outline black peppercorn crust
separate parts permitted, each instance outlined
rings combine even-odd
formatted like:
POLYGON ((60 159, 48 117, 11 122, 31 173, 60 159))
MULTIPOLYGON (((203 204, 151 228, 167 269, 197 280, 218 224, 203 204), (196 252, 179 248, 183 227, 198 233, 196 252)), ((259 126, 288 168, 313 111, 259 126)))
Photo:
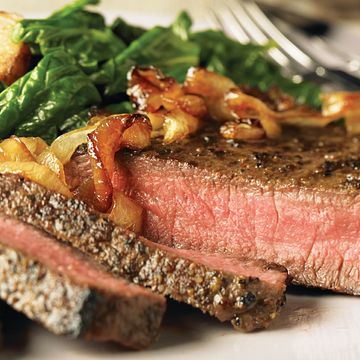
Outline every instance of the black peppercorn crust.
POLYGON ((31 319, 36 321, 55 334, 100 341, 113 341, 132 348, 142 348, 148 346, 157 338, 162 317, 165 309, 164 302, 149 298, 145 294, 129 298, 125 290, 123 295, 110 291, 106 292, 76 281, 51 270, 47 266, 36 260, 32 259, 16 250, 0 245, 0 298, 31 319))
POLYGON ((0 213, 15 218, 45 231, 60 240, 68 243, 89 255, 117 275, 122 276, 131 281, 149 288, 157 293, 170 296, 176 300, 185 302, 224 321, 231 321, 235 328, 250 331, 268 326, 277 315, 284 302, 286 274, 283 269, 268 269, 263 262, 245 262, 244 266, 256 268, 256 277, 229 273, 194 262, 170 249, 161 246, 123 230, 104 217, 93 212, 82 202, 75 199, 66 199, 62 195, 48 191, 38 185, 13 175, 0 175, 0 213), (261 280, 262 275, 269 272, 274 274, 275 281, 261 280))
POLYGON ((142 151, 140 155, 130 152, 125 155, 126 162, 139 157, 147 159, 161 159, 178 162, 202 170, 210 170, 215 180, 221 180, 224 176, 235 184, 256 184, 264 190, 299 188, 320 191, 327 191, 357 195, 360 188, 360 136, 346 136, 344 128, 337 126, 329 126, 325 129, 321 128, 286 127, 280 139, 249 142, 223 139, 219 134, 217 128, 210 127, 203 130, 201 136, 195 136, 180 142, 176 142, 165 146, 160 142, 153 141, 152 145, 148 150, 142 151))

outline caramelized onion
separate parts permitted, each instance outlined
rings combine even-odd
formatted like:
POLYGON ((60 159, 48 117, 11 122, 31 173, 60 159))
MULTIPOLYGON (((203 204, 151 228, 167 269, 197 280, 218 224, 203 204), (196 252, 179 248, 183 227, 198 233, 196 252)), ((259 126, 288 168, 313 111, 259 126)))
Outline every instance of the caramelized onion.
POLYGON ((138 114, 134 114, 133 117, 132 124, 124 131, 123 136, 123 140, 122 146, 131 149, 136 150, 140 150, 150 146, 151 140, 151 135, 152 127, 149 118, 138 114))
POLYGON ((170 143, 182 139, 192 133, 196 132, 202 124, 201 119, 207 115, 207 108, 203 99, 199 96, 185 93, 184 89, 172 77, 167 77, 159 70, 153 67, 145 68, 134 67, 128 74, 129 86, 127 92, 131 100, 138 110, 147 114, 150 120, 153 129, 151 137, 164 137, 164 143, 170 143))
POLYGON ((50 149, 56 156, 64 165, 69 162, 72 156, 78 147, 83 144, 87 144, 87 136, 97 128, 97 125, 92 125, 77 129, 62 135, 55 139, 53 143, 51 144, 50 149))
POLYGON ((24 143, 16 136, 11 136, 10 138, 3 140, 0 144, 1 151, 3 155, 2 157, 3 161, 35 161, 35 158, 24 143))
POLYGON ((64 196, 71 197, 72 195, 70 191, 67 187, 65 183, 61 181, 57 174, 50 170, 47 166, 39 164, 34 161, 9 161, 5 162, 0 162, 0 173, 8 173, 17 174, 22 176, 50 190, 63 194, 64 196))
POLYGON ((141 230, 142 225, 143 209, 131 199, 120 192, 114 192, 113 199, 113 203, 111 211, 109 216, 112 221, 116 224, 126 229, 139 233, 141 230))
POLYGON ((19 137, 19 138, 24 145, 25 143, 25 145, 31 153, 32 154, 36 157, 41 154, 44 150, 48 148, 48 146, 46 142, 40 138, 38 137, 19 137))
POLYGON ((255 119, 238 119, 236 120, 227 122, 222 125, 220 129, 220 132, 223 137, 227 139, 239 139, 247 141, 248 140, 259 140, 265 138, 266 134, 259 121, 255 119))
MULTIPOLYGON (((0 173, 12 173, 21 175, 45 187, 50 190, 59 192, 69 198, 74 195, 87 203, 97 210, 107 214, 118 224, 132 230, 140 231, 142 219, 142 209, 126 195, 128 174, 126 169, 122 167, 120 163, 115 161, 115 153, 125 147, 138 150, 142 149, 150 145, 152 127, 146 115, 136 114, 125 114, 108 116, 101 114, 92 119, 92 125, 65 134, 56 139, 50 147, 42 140, 38 138, 19 138, 14 136, 0 143, 0 173), (77 182, 70 181, 71 191, 66 182, 64 165, 69 163, 79 146, 87 143, 87 155, 83 153, 81 156, 89 156, 90 162, 89 167, 91 171, 77 182)), ((81 174, 72 175, 81 178, 81 174)))
MULTIPOLYGON (((229 108, 238 119, 251 118, 258 119, 266 133, 266 137, 271 138, 277 138, 281 133, 281 125, 284 124, 297 126, 318 127, 323 127, 343 116, 355 115, 358 119, 359 112, 356 113, 356 107, 352 103, 354 111, 345 106, 340 111, 330 111, 333 98, 324 96, 324 99, 328 101, 325 105, 322 113, 306 106, 300 105, 295 106, 282 111, 274 111, 264 102, 258 98, 245 94, 239 87, 228 92, 225 98, 227 104, 229 108)), ((290 100, 287 104, 291 104, 290 100)))
POLYGON ((322 102, 322 112, 324 116, 331 119, 335 119, 343 117, 345 118, 345 123, 348 134, 360 134, 360 92, 334 92, 332 93, 322 94, 321 98, 322 102))
POLYGON ((65 177, 63 168, 61 162, 49 151, 48 146, 42 139, 33 137, 29 138, 20 138, 13 136, 0 142, 0 173, 12 173, 21 175, 51 190, 57 191, 67 196, 72 196, 65 183, 65 177))
POLYGON ((185 138, 189 134, 195 132, 200 126, 200 120, 197 118, 179 109, 174 110, 169 112, 163 117, 165 118, 163 127, 164 131, 164 143, 170 143, 185 138))
POLYGON ((258 119, 268 138, 276 138, 280 136, 282 124, 313 127, 323 127, 344 116, 348 134, 360 133, 360 93, 339 92, 322 95, 323 108, 321 112, 306 106, 296 104, 294 98, 284 93, 276 86, 271 87, 267 92, 263 92, 256 88, 250 88, 244 85, 237 87, 230 79, 202 68, 191 68, 188 72, 183 88, 187 94, 194 94, 204 98, 210 117, 218 121, 227 122, 221 129, 221 133, 228 138, 253 139, 261 136, 261 132, 258 128, 241 123, 241 120, 251 118, 258 119))
POLYGON ((227 77, 220 75, 202 68, 190 68, 186 76, 183 88, 186 94, 198 95, 204 99, 210 118, 222 122, 234 120, 234 117, 232 113, 228 108, 224 98, 228 91, 236 87, 235 83, 227 77))
POLYGON ((152 127, 152 129, 151 138, 155 138, 160 137, 164 135, 164 131, 163 127, 167 111, 158 110, 160 111, 158 111, 154 113, 149 113, 151 112, 146 113, 151 123, 152 127))
POLYGON ((128 74, 128 89, 127 93, 133 103, 139 111, 150 112, 155 112, 163 107, 169 110, 173 109, 176 105, 175 100, 183 94, 181 87, 173 78, 164 76, 164 75, 160 70, 153 67, 144 68, 138 67, 133 67, 128 74))
POLYGON ((44 149, 42 153, 38 155, 36 159, 38 163, 47 167, 55 173, 63 183, 66 183, 65 174, 63 165, 56 155, 48 148, 44 149))
POLYGON ((90 157, 93 174, 94 187, 95 191, 95 197, 97 200, 97 207, 99 211, 106 212, 110 209, 112 202, 112 187, 111 180, 114 174, 115 168, 115 153, 127 145, 137 149, 141 149, 150 143, 151 126, 149 120, 145 115, 135 114, 124 114, 122 115, 111 115, 104 119, 97 128, 97 129, 88 135, 88 152, 90 157), (126 138, 123 136, 126 130, 131 128, 135 126, 133 130, 129 132, 126 138))
POLYGON ((242 92, 239 88, 231 89, 225 96, 225 101, 228 107, 232 112, 238 119, 249 118, 254 119, 258 119, 268 138, 276 138, 280 136, 281 132, 281 127, 276 113, 270 109, 260 100, 252 96, 247 95, 242 92))
POLYGON ((193 95, 182 95, 184 96, 180 96, 177 100, 178 106, 179 104, 180 109, 189 114, 200 119, 205 117, 207 114, 207 109, 206 105, 204 101, 201 97, 193 95))

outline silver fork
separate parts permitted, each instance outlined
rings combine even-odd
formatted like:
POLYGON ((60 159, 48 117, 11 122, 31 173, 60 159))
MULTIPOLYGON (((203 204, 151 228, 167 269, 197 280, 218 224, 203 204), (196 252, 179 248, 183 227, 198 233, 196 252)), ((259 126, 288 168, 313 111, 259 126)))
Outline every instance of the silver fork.
POLYGON ((294 82, 300 82, 304 79, 315 81, 325 86, 331 84, 333 88, 342 88, 350 90, 360 90, 360 79, 339 69, 333 69, 322 65, 292 42, 280 31, 254 2, 250 0, 229 0, 225 1, 216 1, 216 7, 212 6, 209 12, 209 19, 213 25, 221 29, 241 43, 246 43, 253 42, 257 44, 264 45, 273 39, 277 44, 277 47, 269 50, 268 55, 278 64, 284 69, 285 75, 291 75, 294 82))

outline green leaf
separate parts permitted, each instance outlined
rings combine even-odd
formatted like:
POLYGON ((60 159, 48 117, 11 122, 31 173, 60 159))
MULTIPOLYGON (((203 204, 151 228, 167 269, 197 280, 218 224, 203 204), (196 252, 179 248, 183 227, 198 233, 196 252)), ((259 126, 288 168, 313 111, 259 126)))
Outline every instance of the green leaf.
POLYGON ((154 66, 159 68, 167 75, 175 77, 178 81, 182 82, 189 67, 197 65, 199 60, 199 46, 192 42, 183 40, 173 32, 171 28, 155 27, 145 33, 139 38, 132 42, 129 47, 117 56, 105 63, 101 70, 92 76, 93 81, 98 84, 105 85, 105 95, 111 95, 126 92, 127 86, 127 72, 134 66, 154 66))
POLYGON ((99 93, 89 79, 76 64, 74 58, 63 51, 59 50, 45 56, 34 69, 18 80, 0 94, 0 137, 4 138, 13 133, 23 136, 40 136, 46 138, 48 133, 54 133, 54 127, 58 128, 65 120, 84 109, 101 101, 99 93))
POLYGON ((0 81, 0 93, 5 90, 7 86, 4 82, 0 81))
POLYGON ((53 13, 50 17, 53 18, 62 18, 67 17, 75 12, 84 8, 89 5, 98 5, 100 2, 100 0, 77 0, 65 6, 61 9, 53 13))
POLYGON ((59 135, 58 130, 56 126, 52 126, 43 133, 41 134, 36 135, 40 137, 44 140, 44 141, 50 145, 57 137, 59 135))
POLYGON ((201 47, 200 60, 200 65, 214 71, 231 78, 234 82, 258 87, 262 90, 266 90, 272 85, 277 85, 285 91, 294 96, 300 102, 316 106, 319 106, 319 95, 320 91, 319 87, 311 83, 305 83, 295 84, 290 80, 282 76, 280 67, 272 62, 267 56, 266 53, 269 48, 275 46, 271 42, 267 46, 263 46, 252 44, 241 44, 227 37, 223 32, 211 30, 191 34, 191 39, 201 47))
POLYGON ((105 107, 105 109, 109 112, 113 114, 132 113, 134 112, 134 109, 132 103, 128 101, 123 101, 123 102, 115 104, 111 104, 105 107))
POLYGON ((106 27, 104 19, 101 15, 83 10, 83 7, 88 4, 95 4, 95 1, 78 1, 55 13, 46 19, 34 20, 23 20, 17 25, 14 36, 15 40, 24 42, 30 45, 33 53, 39 55, 43 56, 55 50, 61 49, 74 56, 78 63, 86 73, 90 73, 96 71, 101 63, 117 55, 125 49, 125 44, 113 33, 109 27, 106 27))
POLYGON ((146 32, 146 30, 140 27, 134 26, 129 24, 124 20, 121 18, 117 18, 113 23, 111 26, 113 33, 117 36, 127 45, 141 36, 146 32))
POLYGON ((63 123, 59 125, 59 129, 61 133, 65 133, 86 126, 91 116, 91 108, 87 108, 83 110, 82 110, 66 119, 63 123))
POLYGON ((180 38, 185 41, 189 39, 190 30, 192 25, 192 20, 189 15, 186 11, 182 11, 177 17, 171 27, 172 31, 180 38))

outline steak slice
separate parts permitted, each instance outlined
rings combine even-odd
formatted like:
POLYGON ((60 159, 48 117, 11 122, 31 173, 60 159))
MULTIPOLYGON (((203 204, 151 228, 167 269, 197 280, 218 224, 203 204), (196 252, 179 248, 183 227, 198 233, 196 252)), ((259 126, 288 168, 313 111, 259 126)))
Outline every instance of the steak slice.
POLYGON ((235 328, 249 331, 267 326, 276 316, 284 300, 285 283, 288 275, 283 269, 271 268, 262 262, 244 261, 210 255, 206 255, 191 251, 173 249, 149 241, 132 233, 127 232, 116 226, 108 219, 90 211, 84 203, 75 199, 66 199, 62 195, 54 193, 15 175, 0 175, 0 224, 8 216, 43 230, 60 240, 67 242, 91 256, 115 274, 122 276, 136 283, 150 288, 157 293, 170 296, 176 300, 185 302, 215 316, 222 321, 230 320, 235 328))
POLYGON ((147 210, 144 233, 147 238, 173 247, 259 259, 286 267, 294 283, 360 295, 360 137, 346 137, 341 127, 329 127, 325 129, 286 129, 280 141, 268 141, 252 144, 226 140, 219 137, 216 130, 208 129, 201 135, 167 146, 156 142, 150 150, 137 154, 121 155, 132 175, 133 198, 147 210))
POLYGON ((30 318, 40 323, 55 334, 100 341, 113 341, 132 348, 142 348, 151 344, 158 336, 160 326, 165 307, 165 299, 141 287, 129 283, 123 279, 113 277, 100 268, 78 251, 60 243, 47 234, 18 220, 2 216, 0 220, 0 298, 30 318))

